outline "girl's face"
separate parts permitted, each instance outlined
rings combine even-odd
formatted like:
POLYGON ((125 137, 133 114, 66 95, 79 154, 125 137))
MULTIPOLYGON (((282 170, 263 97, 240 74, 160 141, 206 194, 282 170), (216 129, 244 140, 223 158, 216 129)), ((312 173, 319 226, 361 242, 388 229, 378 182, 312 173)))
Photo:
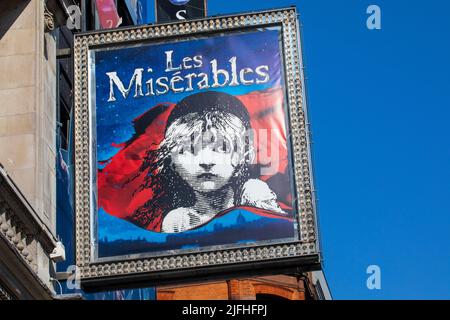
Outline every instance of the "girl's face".
POLYGON ((197 192, 206 193, 218 190, 228 184, 241 160, 239 154, 235 148, 233 143, 224 138, 218 138, 214 129, 209 129, 202 133, 199 138, 195 138, 189 139, 188 143, 181 143, 181 146, 172 150, 171 156, 174 169, 181 177, 185 181, 197 192))

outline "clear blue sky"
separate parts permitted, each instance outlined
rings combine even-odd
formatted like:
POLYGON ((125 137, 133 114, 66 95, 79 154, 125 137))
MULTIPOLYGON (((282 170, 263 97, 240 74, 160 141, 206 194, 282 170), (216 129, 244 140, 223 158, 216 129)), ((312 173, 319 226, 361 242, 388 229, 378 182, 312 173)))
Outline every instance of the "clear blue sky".
POLYGON ((385 299, 450 298, 450 28, 450 2, 445 0, 412 1, 402 0, 231 0, 225 1, 209 0, 209 15, 297 5, 301 17, 309 106, 313 132, 316 179, 319 199, 319 210, 325 273, 335 299, 385 299), (366 8, 372 4, 380 5, 382 14, 382 30, 369 31, 366 27, 366 8), (381 266, 381 290, 368 290, 366 286, 366 267, 373 264, 381 266))

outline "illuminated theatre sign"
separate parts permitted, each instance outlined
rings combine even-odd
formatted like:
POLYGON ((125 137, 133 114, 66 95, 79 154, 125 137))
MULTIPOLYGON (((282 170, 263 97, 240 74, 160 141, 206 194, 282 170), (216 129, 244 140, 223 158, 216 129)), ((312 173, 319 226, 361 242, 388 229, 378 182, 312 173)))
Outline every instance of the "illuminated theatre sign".
POLYGON ((80 34, 75 36, 76 230, 77 265, 84 285, 99 285, 103 282, 118 284, 122 281, 140 281, 210 274, 232 273, 251 270, 272 271, 278 268, 316 268, 319 262, 315 211, 305 104, 296 9, 290 9, 212 18, 195 21, 80 34))

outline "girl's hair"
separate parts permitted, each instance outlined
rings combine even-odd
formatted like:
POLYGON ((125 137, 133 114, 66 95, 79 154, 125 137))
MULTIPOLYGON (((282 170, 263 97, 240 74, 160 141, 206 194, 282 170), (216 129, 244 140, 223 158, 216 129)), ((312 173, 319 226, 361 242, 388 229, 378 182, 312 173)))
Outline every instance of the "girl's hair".
POLYGON ((179 175, 174 169, 171 156, 175 152, 195 152, 195 148, 200 147, 205 141, 205 132, 209 134, 206 143, 213 143, 217 146, 223 145, 232 148, 235 170, 229 184, 234 188, 234 204, 239 205, 242 186, 250 178, 254 176, 252 166, 255 154, 254 150, 252 133, 248 113, 244 105, 236 98, 228 94, 213 92, 204 92, 183 99, 172 111, 167 123, 164 138, 157 149, 152 149, 148 151, 140 172, 149 172, 141 189, 150 188, 153 192, 153 196, 144 206, 137 210, 131 220, 138 225, 148 227, 157 218, 161 219, 171 210, 181 207, 190 207, 195 204, 196 198, 193 189, 179 175))

